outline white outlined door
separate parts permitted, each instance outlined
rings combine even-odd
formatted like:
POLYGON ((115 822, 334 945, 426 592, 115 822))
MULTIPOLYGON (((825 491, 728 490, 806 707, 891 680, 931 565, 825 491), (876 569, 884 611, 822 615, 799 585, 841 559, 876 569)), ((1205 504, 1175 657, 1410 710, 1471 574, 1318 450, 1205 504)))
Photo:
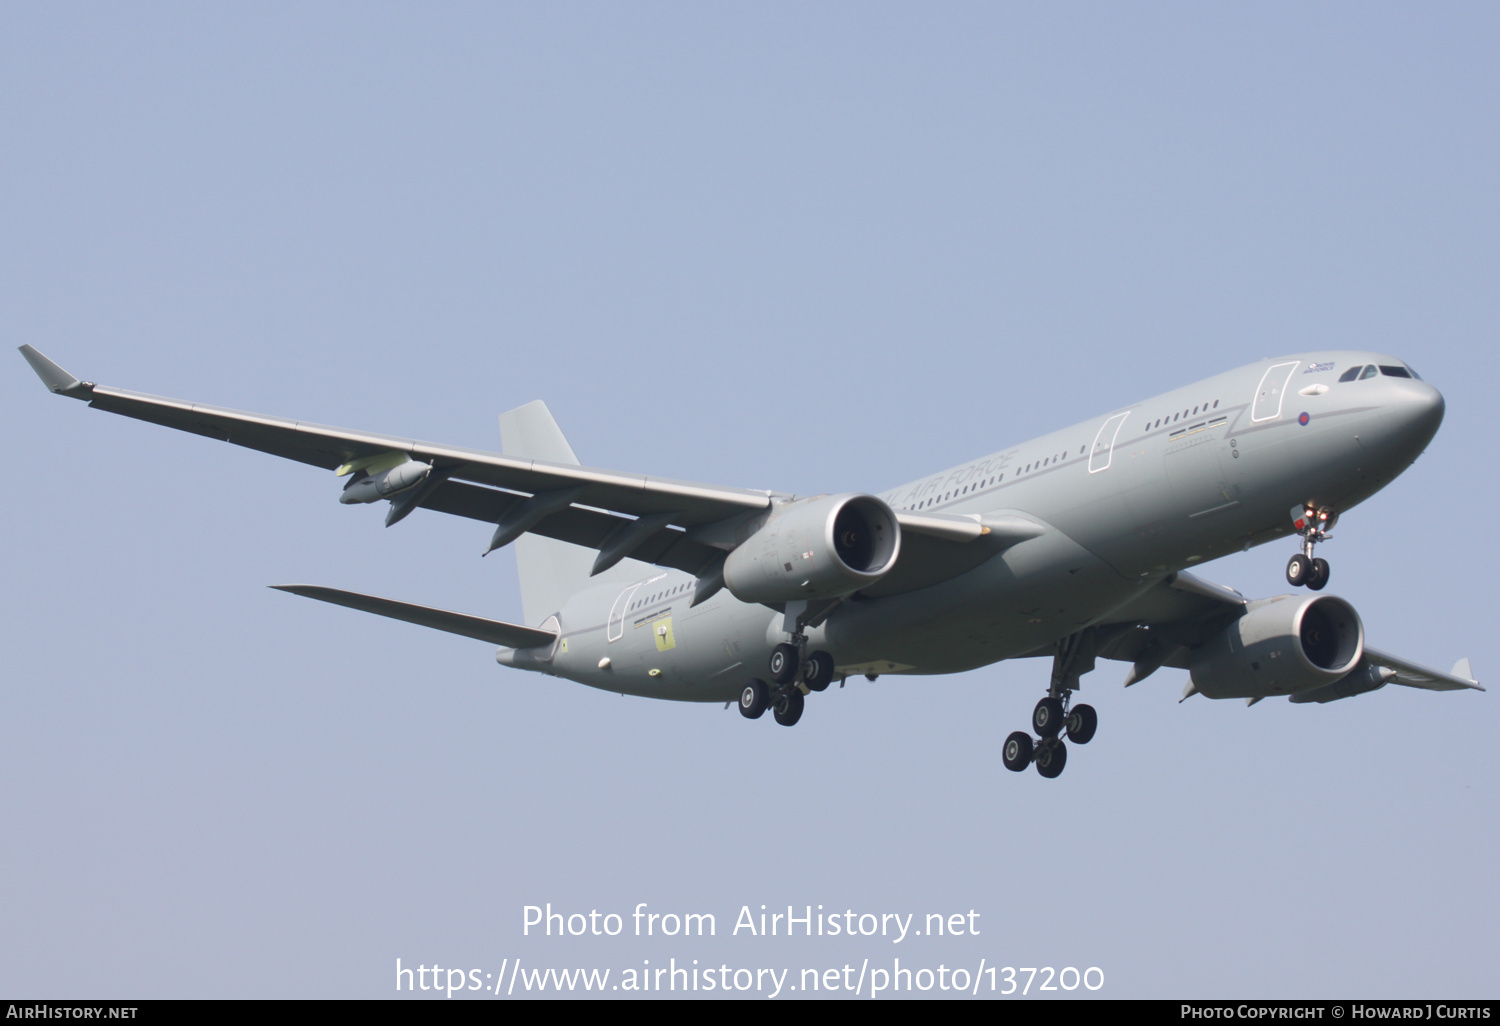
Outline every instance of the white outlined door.
POLYGON ((1100 427, 1089 453, 1089 474, 1098 473, 1111 467, 1114 444, 1119 432, 1129 415, 1129 411, 1111 416, 1100 427))
POLYGON ((1292 375, 1301 363, 1297 361, 1274 364, 1265 372, 1258 387, 1252 408, 1252 423, 1278 419, 1281 415, 1284 397, 1292 375))
POLYGON ((642 587, 644 582, 638 582, 625 588, 616 599, 612 607, 607 624, 607 642, 613 642, 620 639, 623 634, 623 625, 634 594, 642 587))

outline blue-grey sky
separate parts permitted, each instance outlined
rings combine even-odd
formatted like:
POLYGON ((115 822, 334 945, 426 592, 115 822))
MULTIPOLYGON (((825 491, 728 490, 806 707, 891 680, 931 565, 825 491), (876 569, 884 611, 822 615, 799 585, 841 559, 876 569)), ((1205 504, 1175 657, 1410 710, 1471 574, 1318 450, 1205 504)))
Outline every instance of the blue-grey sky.
MULTIPOLYGON (((1409 360, 1448 397, 1447 421, 1426 456, 1337 528, 1331 590, 1354 602, 1377 646, 1442 668, 1467 655, 1481 679, 1495 680, 1492 412, 1496 381, 1500 9, 1491 4, 1022 5, 976 4, 7 4, 0 10, 0 321, 9 346, 31 343, 83 378, 201 402, 494 449, 497 412, 544 397, 585 463, 727 485, 811 492, 883 488, 1264 356, 1330 346, 1380 349, 1409 360)), ((1102 726, 1055 783, 1000 767, 1000 741, 1026 723, 1048 667, 1024 661, 951 677, 861 681, 814 698, 794 731, 707 706, 634 700, 496 666, 486 645, 297 599, 264 586, 306 581, 520 620, 513 559, 481 558, 485 526, 423 512, 386 531, 380 509, 340 507, 331 475, 47 396, 18 355, 0 373, 0 428, 11 443, 0 564, 0 993, 33 996, 381 996, 392 992, 395 961, 496 972, 502 962, 621 969, 674 959, 742 967, 1001 965, 1101 967, 1110 997, 1495 995, 1496 695, 1385 691, 1321 707, 1178 700, 1185 675, 1169 669, 1125 693, 1123 664, 1103 663, 1083 684, 1102 726), (980 936, 889 941, 727 937, 741 905, 905 913, 979 911, 980 936), (522 938, 523 905, 717 914, 712 940, 522 938)), ((1257 596, 1284 591, 1285 542, 1209 565, 1203 574, 1257 596)))

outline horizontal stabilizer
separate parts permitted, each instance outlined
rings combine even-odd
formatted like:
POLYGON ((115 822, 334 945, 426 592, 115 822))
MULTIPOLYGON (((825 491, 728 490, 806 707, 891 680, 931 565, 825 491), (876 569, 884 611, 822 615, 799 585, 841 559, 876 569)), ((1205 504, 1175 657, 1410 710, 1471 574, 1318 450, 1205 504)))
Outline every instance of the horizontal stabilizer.
POLYGON ((1405 686, 1438 691, 1470 689, 1485 691, 1486 689, 1473 679, 1468 659, 1462 659, 1454 667, 1452 673, 1445 673, 1366 647, 1365 656, 1369 662, 1395 671, 1393 682, 1405 686))
POLYGON ((302 596, 463 636, 509 648, 528 648, 551 644, 556 638, 555 632, 542 630, 419 605, 318 586, 298 585, 273 586, 273 588, 302 596))

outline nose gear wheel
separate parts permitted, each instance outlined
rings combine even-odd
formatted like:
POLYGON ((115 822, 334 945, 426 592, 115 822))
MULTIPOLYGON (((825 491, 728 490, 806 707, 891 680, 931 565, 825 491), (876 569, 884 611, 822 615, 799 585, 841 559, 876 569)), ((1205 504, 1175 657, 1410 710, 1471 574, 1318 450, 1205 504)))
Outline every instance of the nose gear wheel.
POLYGON ((1312 590, 1321 590, 1328 582, 1330 576, 1329 563, 1324 559, 1314 557, 1314 547, 1319 543, 1330 540, 1329 534, 1338 520, 1338 513, 1330 508, 1305 505, 1294 508, 1291 513, 1294 529, 1302 540, 1302 551, 1292 556, 1287 565, 1286 576, 1287 582, 1294 587, 1304 586, 1312 590))

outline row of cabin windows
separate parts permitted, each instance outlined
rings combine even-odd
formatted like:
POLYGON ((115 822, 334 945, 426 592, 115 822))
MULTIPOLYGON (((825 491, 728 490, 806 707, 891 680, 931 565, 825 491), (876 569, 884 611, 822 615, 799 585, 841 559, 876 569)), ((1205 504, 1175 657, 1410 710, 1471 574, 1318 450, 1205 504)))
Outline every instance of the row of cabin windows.
POLYGON ((1017 475, 1030 472, 1063 460, 1067 457, 1065 451, 1064 453, 1053 455, 1027 465, 1017 472, 1017 475))
POLYGON ((1144 430, 1148 433, 1164 425, 1173 423, 1182 418, 1194 416, 1201 412, 1207 412, 1213 409, 1217 409, 1220 404, 1220 400, 1216 400, 1211 404, 1205 403, 1187 410, 1157 419, 1153 422, 1148 421, 1144 430))
POLYGON ((905 508, 911 510, 921 509, 965 495, 986 487, 990 487, 1003 481, 1004 474, 1002 473, 984 480, 938 495, 905 508))
MULTIPOLYGON (((1005 474, 1001 473, 984 480, 933 497, 906 508, 913 510, 925 508, 954 499, 981 489, 991 487, 1002 482, 1005 474)), ((1017 477, 1067 459, 1065 452, 1026 464, 1015 472, 1017 477)))
POLYGON ((629 610, 641 608, 653 604, 666 598, 680 594, 691 587, 692 582, 688 582, 631 603, 629 610))
POLYGON ((1405 366, 1366 365, 1351 367, 1342 374, 1338 380, 1342 383, 1373 378, 1378 374, 1387 376, 1403 378, 1414 378, 1421 380, 1415 371, 1405 366))
MULTIPOLYGON (((921 509, 962 496, 979 488, 992 486, 1003 481, 1004 474, 1000 474, 987 480, 933 497, 908 508, 913 509, 921 509)), ((1177 421, 1184 417, 1190 417, 1219 407, 1221 400, 1214 400, 1211 404, 1206 402, 1179 413, 1163 417, 1147 423, 1145 431, 1149 431, 1177 421)), ((1066 452, 1027 464, 1015 472, 1017 477, 1066 459, 1066 452)), ((1086 454, 1087 446, 1081 446, 1078 455, 1086 454)), ((1349 380, 1347 376, 1343 380, 1349 380)))

